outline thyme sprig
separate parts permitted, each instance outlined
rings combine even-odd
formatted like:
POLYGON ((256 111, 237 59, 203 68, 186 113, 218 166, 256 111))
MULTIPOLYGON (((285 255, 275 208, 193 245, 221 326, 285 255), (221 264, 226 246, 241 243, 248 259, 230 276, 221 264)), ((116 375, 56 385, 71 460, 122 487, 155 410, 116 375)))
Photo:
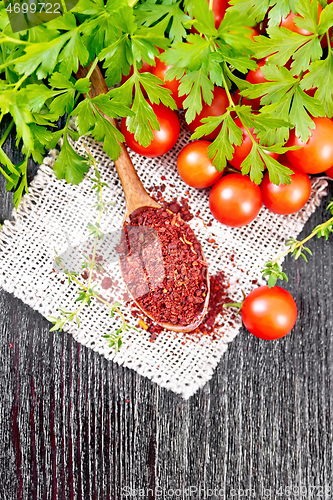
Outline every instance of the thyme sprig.
MULTIPOLYGON (((279 264, 279 260, 289 254, 296 260, 302 257, 307 263, 308 259, 308 255, 312 255, 311 250, 304 245, 317 234, 317 238, 324 237, 327 241, 330 233, 333 233, 333 218, 332 216, 329 220, 315 227, 311 234, 301 241, 294 239, 290 239, 286 241, 287 249, 273 260, 267 262, 264 269, 262 271, 263 276, 268 276, 268 287, 274 287, 278 279, 288 281, 288 277, 283 271, 282 265, 279 264)), ((333 200, 328 204, 327 210, 330 211, 333 216, 333 200)))
POLYGON ((55 262, 64 272, 67 277, 69 286, 74 282, 79 286, 78 295, 75 301, 81 304, 75 309, 71 311, 61 307, 56 308, 62 314, 56 317, 48 315, 47 319, 54 325, 49 331, 62 331, 66 324, 75 321, 79 328, 81 323, 79 314, 85 306, 91 306, 91 299, 93 298, 104 304, 110 309, 109 313, 112 318, 117 314, 121 321, 120 326, 112 333, 103 335, 103 338, 107 339, 110 347, 114 347, 117 354, 122 344, 123 333, 130 328, 136 329, 126 323, 125 318, 120 309, 122 304, 118 302, 112 304, 108 302, 100 296, 96 289, 96 285, 92 285, 93 270, 98 270, 102 271, 103 267, 96 261, 96 254, 98 241, 103 239, 104 235, 101 229, 101 221, 103 213, 108 214, 108 206, 114 202, 105 202, 103 198, 103 188, 108 187, 106 183, 101 181, 100 173, 97 167, 97 162, 84 144, 88 158, 88 163, 94 167, 95 178, 91 178, 93 184, 92 189, 96 190, 97 202, 92 208, 97 208, 98 212, 98 218, 95 224, 89 223, 87 227, 90 232, 89 235, 94 237, 94 245, 91 258, 83 253, 83 260, 81 264, 81 269, 89 272, 88 282, 87 286, 78 279, 79 274, 73 271, 69 271, 65 266, 62 258, 55 249, 55 262))

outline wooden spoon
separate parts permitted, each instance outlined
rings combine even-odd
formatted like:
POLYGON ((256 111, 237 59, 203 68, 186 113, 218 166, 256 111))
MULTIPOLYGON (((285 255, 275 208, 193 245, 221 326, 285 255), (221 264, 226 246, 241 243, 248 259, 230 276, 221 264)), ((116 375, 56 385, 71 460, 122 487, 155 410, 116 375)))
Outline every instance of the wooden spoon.
MULTIPOLYGON (((120 155, 114 163, 124 191, 126 202, 126 206, 124 218, 124 224, 129 221, 130 215, 138 212, 150 207, 157 209, 162 208, 161 205, 151 198, 144 188, 131 160, 125 145, 120 142, 121 151, 120 155)), ((129 292, 134 301, 144 314, 151 318, 155 322, 159 324, 165 329, 178 332, 188 332, 192 331, 200 325, 207 311, 208 307, 210 292, 210 286, 208 273, 207 269, 207 293, 204 304, 203 309, 197 319, 193 324, 185 326, 174 325, 170 323, 158 323, 152 315, 148 311, 144 310, 133 296, 129 290, 129 292)), ((90 77, 91 87, 89 95, 92 98, 108 92, 108 88, 101 72, 97 65, 90 77)), ((80 67, 76 75, 77 79, 86 77, 90 67, 80 67)), ((116 120, 103 114, 104 117, 117 128, 119 128, 116 120)))

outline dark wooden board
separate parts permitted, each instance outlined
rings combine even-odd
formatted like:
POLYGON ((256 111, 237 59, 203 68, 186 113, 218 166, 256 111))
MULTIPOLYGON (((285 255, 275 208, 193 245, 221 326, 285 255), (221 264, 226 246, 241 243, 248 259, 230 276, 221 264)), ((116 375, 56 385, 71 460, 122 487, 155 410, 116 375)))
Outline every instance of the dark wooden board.
MULTIPOLYGON (((255 338, 244 331, 230 344, 210 382, 187 401, 127 369, 120 367, 74 341, 69 334, 49 332, 49 324, 42 316, 5 291, 0 291, 0 500, 96 499, 100 500, 134 498, 244 499, 333 498, 328 489, 333 487, 333 299, 333 244, 322 239, 310 242, 313 255, 308 264, 288 260, 285 267, 290 279, 287 289, 294 295, 299 311, 298 323, 292 333, 279 341, 267 342, 255 338)), ((0 220, 8 218, 11 210, 11 194, 5 194, 4 183, 0 178, 0 220)), ((329 216, 325 211, 329 196, 304 228, 303 235, 329 216)))

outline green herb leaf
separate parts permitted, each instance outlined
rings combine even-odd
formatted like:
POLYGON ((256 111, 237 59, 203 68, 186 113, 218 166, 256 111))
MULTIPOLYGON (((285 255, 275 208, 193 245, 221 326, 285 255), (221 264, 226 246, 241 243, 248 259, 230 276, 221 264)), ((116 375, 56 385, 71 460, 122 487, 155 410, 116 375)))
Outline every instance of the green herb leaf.
POLYGON ((59 155, 56 161, 55 161, 53 169, 58 179, 65 179, 68 183, 75 184, 79 184, 83 179, 89 168, 87 160, 82 157, 74 151, 68 141, 67 135, 65 133, 62 147, 59 155))
POLYGON ((160 32, 164 33, 168 27, 170 39, 175 40, 181 40, 186 37, 185 25, 192 19, 182 11, 180 7, 181 1, 175 2, 168 0, 163 0, 162 3, 157 3, 153 0, 149 0, 138 6, 135 12, 140 22, 145 26, 155 26, 160 32))

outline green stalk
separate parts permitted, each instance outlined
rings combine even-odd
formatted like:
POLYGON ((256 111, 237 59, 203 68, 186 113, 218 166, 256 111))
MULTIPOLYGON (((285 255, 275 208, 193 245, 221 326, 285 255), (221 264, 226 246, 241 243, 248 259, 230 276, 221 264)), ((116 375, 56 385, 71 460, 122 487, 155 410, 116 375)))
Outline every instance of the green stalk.
POLYGON ((0 38, 0 43, 10 42, 12 43, 24 45, 28 45, 32 44, 30 42, 19 39, 15 39, 7 36, 2 36, 4 37, 0 38))
POLYGON ((5 177, 7 181, 11 182, 12 180, 10 176, 3 170, 1 166, 0 165, 0 170, 1 174, 5 177))
MULTIPOLYGON (((301 247, 308 241, 314 237, 317 233, 316 228, 312 233, 303 240, 299 242, 292 248, 290 248, 281 254, 272 261, 273 264, 278 262, 281 258, 289 254, 291 251, 301 247)), ((332 225, 333 223, 333 217, 323 224, 323 229, 332 225)))
POLYGON ((68 12, 66 4, 64 0, 60 0, 61 2, 64 14, 66 14, 68 12))
POLYGON ((16 91, 20 86, 26 79, 29 76, 27 75, 23 75, 16 83, 13 90, 16 91))
MULTIPOLYGON (((237 110, 236 113, 241 122, 248 134, 250 138, 252 143, 255 147, 257 150, 259 145, 258 144, 255 140, 253 136, 245 122, 243 121, 242 117, 238 115, 237 110)), ((225 90, 227 94, 230 105, 235 108, 236 106, 233 100, 227 85, 223 70, 222 72, 222 77, 225 90)), ((223 65, 225 66, 226 63, 224 61, 223 65)))
POLYGON ((97 58, 99 57, 96 57, 91 66, 86 77, 86 78, 90 79, 91 75, 93 72, 97 64, 99 59, 97 58))
POLYGON ((0 140, 0 148, 3 145, 12 129, 14 124, 14 120, 12 119, 6 130, 3 135, 1 139, 0 140))

